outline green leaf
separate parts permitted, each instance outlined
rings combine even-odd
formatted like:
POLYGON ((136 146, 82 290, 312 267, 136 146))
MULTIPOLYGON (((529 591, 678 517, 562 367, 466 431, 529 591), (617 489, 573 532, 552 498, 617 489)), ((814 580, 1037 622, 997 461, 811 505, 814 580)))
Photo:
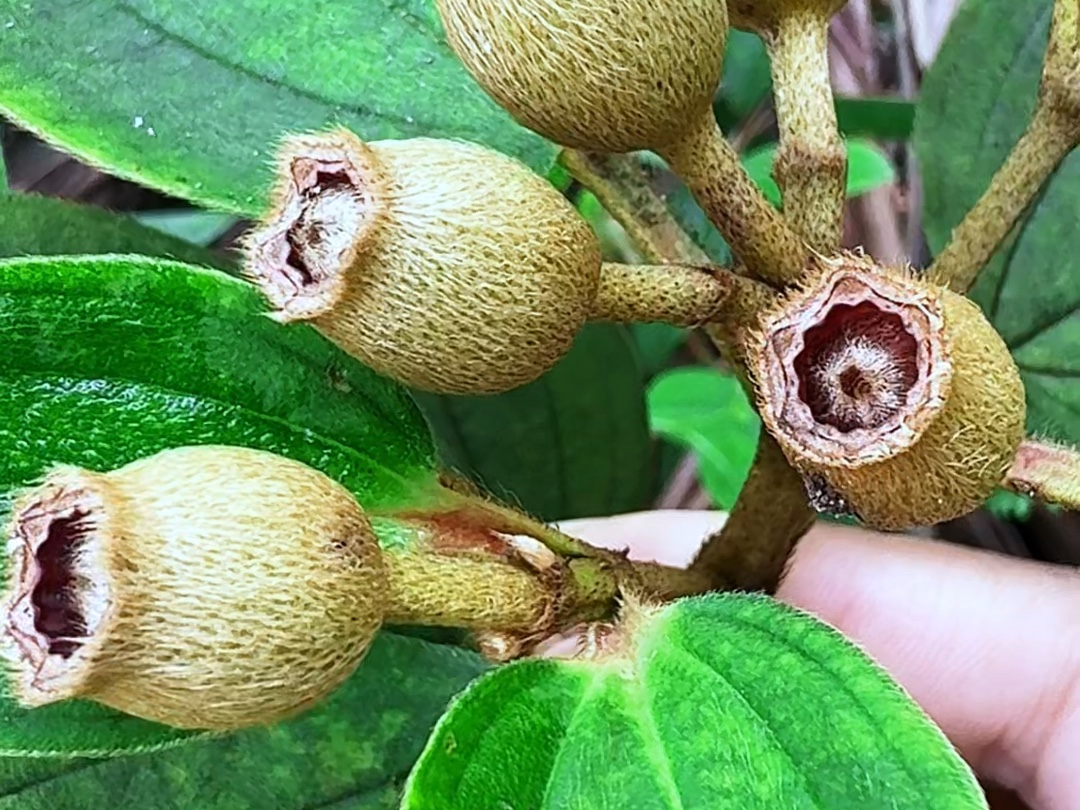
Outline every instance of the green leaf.
POLYGON ((714 104, 719 122, 726 130, 738 124, 766 98, 772 87, 769 59, 766 47, 758 35, 744 31, 733 29, 729 31, 725 54, 720 88, 714 104))
POLYGON ((30 255, 56 255, 90 253, 137 253, 230 269, 233 265, 228 258, 150 229, 130 217, 115 214, 90 206, 32 195, 14 193, 0 196, 0 258, 30 255))
POLYGON ((743 810, 871 808, 961 810, 987 807, 973 775, 931 721, 877 666, 831 628, 763 596, 719 594, 670 605, 643 623, 628 652, 596 662, 526 661, 493 671, 473 685, 444 716, 408 782, 402 810, 501 810, 505 807, 661 810, 701 808, 743 810))
POLYGON ((647 395, 650 425, 655 433, 692 450, 697 456, 702 479, 716 506, 722 509, 731 509, 746 479, 755 454, 761 422, 751 407, 739 382, 733 377, 710 367, 683 367, 663 373, 652 382, 647 395))
MULTIPOLYGON (((895 182, 896 172, 890 160, 878 149, 868 142, 853 139, 847 141, 848 163, 846 193, 849 198, 860 196, 876 188, 895 182)), ((771 144, 755 150, 743 157, 742 161, 745 168, 773 205, 780 207, 782 198, 781 191, 772 175, 778 144, 771 144)))
MULTIPOLYGON (((1000 519, 1020 523, 1026 522, 1030 518, 1035 504, 1031 498, 1005 490, 998 490, 987 501, 984 507, 1000 519)), ((1047 508, 1054 508, 1052 505, 1047 508)))
MULTIPOLYGON (((169 447, 213 443, 256 447, 296 459, 327 473, 352 490, 366 509, 377 517, 399 506, 414 507, 435 491, 434 452, 426 426, 404 390, 355 362, 307 326, 283 326, 265 317, 256 290, 219 272, 144 257, 29 258, 0 262, 0 332, 6 349, 0 356, 0 510, 3 495, 37 480, 50 465, 63 462, 106 471, 169 447)), ((178 739, 186 735, 89 704, 57 703, 31 712, 21 709, 0 689, 0 752, 84 753, 139 749, 178 739)))
MULTIPOLYGON (((924 179, 925 199, 924 223, 932 249, 940 251, 969 208, 977 201, 1027 125, 1034 107, 1053 0, 1039 0, 1019 6, 1006 0, 981 0, 961 6, 925 84, 918 113, 915 141, 924 179)), ((1080 313, 1080 183, 1080 154, 1074 153, 1066 159, 1033 203, 1012 237, 984 269, 972 294, 1010 347, 1023 376, 1028 398, 1028 425, 1032 433, 1080 444, 1080 313)))
POLYGON ((486 667, 477 656, 463 651, 383 633, 373 645, 360 669, 342 688, 315 709, 292 720, 267 729, 254 729, 147 755, 106 760, 70 760, 0 759, 0 810, 96 810, 102 807, 138 808, 142 810, 267 810, 302 810, 313 807, 392 810, 398 806, 401 784, 448 700, 486 667))
POLYGON ((642 508, 649 502, 656 477, 644 405, 644 378, 630 334, 624 327, 591 324, 582 331, 570 352, 548 373, 533 383, 493 397, 462 397, 415 394, 434 429, 444 462, 485 484, 498 495, 547 520, 611 514, 642 508))
POLYGON ((650 378, 663 370, 671 356, 685 343, 689 334, 689 330, 662 323, 642 323, 630 325, 630 329, 637 346, 639 356, 647 378, 650 378))
POLYGON ((409 499, 413 483, 432 476, 431 445, 425 426, 404 390, 348 357, 307 326, 282 326, 264 316, 262 302, 254 288, 215 271, 140 257, 33 258, 0 262, 0 329, 6 349, 0 359, 0 381, 6 393, 0 404, 0 450, 7 461, 0 482, 8 490, 39 477, 44 465, 58 462, 112 468, 172 445, 213 442, 258 447, 301 460, 341 481, 372 509, 409 499))
POLYGON ((264 208, 274 146, 284 134, 342 124, 369 140, 426 136, 463 138, 484 143, 546 170, 555 148, 518 125, 481 91, 446 45, 434 6, 427 0, 383 0, 345 3, 335 0, 68 0, 32 3, 0 0, 0 110, 72 153, 115 174, 212 207, 253 216, 264 208))
POLYGON ((901 98, 840 98, 834 100, 839 127, 843 134, 849 136, 861 136, 874 139, 904 141, 911 137, 914 127, 916 105, 912 102, 901 98))
POLYGON ((196 245, 208 246, 240 221, 235 216, 219 212, 190 209, 143 211, 134 214, 135 219, 150 228, 196 245))
POLYGON ((848 161, 846 192, 848 198, 856 198, 877 188, 893 184, 897 179, 896 171, 890 159, 871 143, 853 139, 847 141, 848 161))

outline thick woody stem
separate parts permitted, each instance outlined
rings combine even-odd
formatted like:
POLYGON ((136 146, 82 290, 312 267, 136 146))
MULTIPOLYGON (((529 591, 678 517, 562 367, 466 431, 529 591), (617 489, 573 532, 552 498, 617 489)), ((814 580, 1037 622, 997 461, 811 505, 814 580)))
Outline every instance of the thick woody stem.
POLYGON ((1070 447, 1040 442, 1029 439, 1021 444, 1016 457, 1006 477, 1005 485, 1014 492, 1071 509, 1080 509, 1080 451, 1070 447))
POLYGON ((664 265, 632 265, 605 263, 602 268, 599 288, 591 316, 593 320, 621 323, 662 322, 677 326, 694 327, 710 322, 730 318, 747 322, 762 305, 768 303, 771 294, 768 288, 748 278, 739 276, 726 269, 712 266, 664 265))
POLYGON ((928 280, 962 294, 966 293, 974 283, 980 271, 990 260, 1002 242, 1011 231, 1047 179, 1075 145, 1077 135, 1075 123, 1048 106, 1040 105, 1029 127, 993 178, 988 189, 953 232, 950 243, 938 256, 928 272, 928 280))
POLYGON ((755 185, 743 167, 736 152, 723 136, 710 110, 694 125, 689 128, 681 140, 657 150, 686 184, 751 276, 781 288, 800 278, 804 272, 809 256, 807 248, 755 185))
POLYGON ((819 252, 830 252, 838 246, 841 234, 847 163, 846 152, 839 134, 828 66, 828 22, 812 10, 780 16, 773 30, 762 34, 770 53, 776 110, 780 133, 780 144, 773 172, 783 193, 784 213, 789 224, 819 252))
POLYGON ((810 528, 814 520, 814 513, 809 507, 802 478, 788 463, 777 443, 770 435, 762 431, 756 455, 747 480, 725 526, 707 539, 689 569, 710 576, 715 588, 773 592, 779 584, 787 561, 796 543, 810 528))

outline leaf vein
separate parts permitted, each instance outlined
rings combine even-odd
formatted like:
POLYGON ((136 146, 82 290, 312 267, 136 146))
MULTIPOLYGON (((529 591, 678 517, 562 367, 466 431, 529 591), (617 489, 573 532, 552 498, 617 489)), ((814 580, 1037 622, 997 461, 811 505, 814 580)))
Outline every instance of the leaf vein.
MULTIPOLYGON (((143 14, 123 0, 116 0, 117 10, 164 39, 175 43, 213 64, 275 88, 291 93, 300 98, 337 109, 368 117, 377 115, 382 119, 392 121, 405 130, 415 129, 420 123, 415 116, 408 116, 382 109, 378 111, 349 102, 337 101, 273 78, 243 65, 228 60, 182 35, 173 31, 143 14)), ((434 125, 429 125, 427 129, 435 129, 434 125)))

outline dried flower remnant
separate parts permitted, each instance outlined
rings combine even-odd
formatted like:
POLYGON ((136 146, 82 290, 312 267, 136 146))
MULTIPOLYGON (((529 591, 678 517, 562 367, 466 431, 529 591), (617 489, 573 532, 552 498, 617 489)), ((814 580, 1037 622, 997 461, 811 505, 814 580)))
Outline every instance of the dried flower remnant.
POLYGON ((1001 339, 971 302, 961 296, 921 282, 905 270, 880 268, 862 257, 850 255, 822 262, 812 280, 766 316, 750 356, 763 420, 790 460, 809 480, 826 483, 867 525, 893 529, 938 522, 964 513, 978 506, 1002 480, 1023 436, 1025 411, 1023 390, 1017 369, 1001 339))
POLYGON ((105 474, 60 467, 18 501, 6 531, 12 571, 3 608, 6 654, 12 666, 17 697, 24 705, 37 706, 75 697, 87 698, 143 718, 185 728, 228 729, 273 722, 303 709, 332 690, 357 666, 382 620, 388 582, 382 556, 367 518, 349 493, 314 469, 270 454, 241 448, 195 447, 168 451, 105 474))
POLYGON ((599 242, 587 224, 555 188, 519 162, 474 144, 425 138, 365 143, 344 129, 288 139, 282 148, 276 205, 264 224, 249 237, 247 268, 283 321, 306 320, 349 353, 380 372, 419 388, 444 393, 496 393, 534 380, 563 356, 588 316, 597 293, 601 266, 599 242))

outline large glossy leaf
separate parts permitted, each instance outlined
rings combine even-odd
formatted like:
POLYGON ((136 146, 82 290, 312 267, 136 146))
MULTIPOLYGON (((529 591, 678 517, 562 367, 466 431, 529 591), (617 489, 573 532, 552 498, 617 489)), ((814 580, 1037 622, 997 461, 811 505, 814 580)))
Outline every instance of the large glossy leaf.
POLYGON ((0 404, 0 450, 7 459, 0 480, 5 489, 32 481, 47 464, 61 462, 111 468, 172 445, 213 442, 255 446, 299 459, 336 477, 373 509, 412 497, 412 483, 431 477, 432 452, 425 424, 402 389, 349 358, 307 326, 282 326, 264 316, 256 290, 215 271, 140 257, 81 257, 14 260, 0 263, 0 330, 6 350, 0 355, 0 381, 5 395, 0 404))
POLYGON ((136 253, 229 269, 233 264, 228 258, 194 246, 188 242, 156 231, 127 216, 115 214, 90 206, 35 195, 13 193, 0 196, 0 258, 34 255, 136 253))
POLYGON ((485 143, 543 168, 555 153, 550 145, 520 127, 483 94, 445 44, 433 3, 423 0, 372 0, 365 2, 321 0, 0 0, 0 109, 75 154, 114 173, 181 196, 235 212, 253 214, 263 209, 273 147, 284 134, 343 123, 368 139, 432 136, 465 138, 485 143))
MULTIPOLYGON (((980 198, 991 178, 1025 128, 1034 107, 1053 0, 1037 0, 1019 5, 1005 0, 970 0, 958 11, 935 64, 926 79, 917 117, 916 141, 925 187, 924 223, 932 248, 940 251, 969 208, 980 198)), ((1080 154, 1068 157, 1030 208, 1015 234, 984 270, 972 294, 1010 346, 1027 386, 1030 429, 1063 440, 1080 443, 1080 264, 1080 154)))
POLYGON ((248 730, 222 738, 199 741, 152 754, 106 760, 68 760, 0 759, 0 810, 99 810, 104 807, 150 810, 307 810, 311 808, 390 810, 397 807, 402 783, 437 719, 450 698, 485 668, 478 656, 456 649, 386 634, 377 639, 357 674, 315 710, 272 728, 248 730))
POLYGON ((585 327, 569 353, 550 372, 531 384, 494 397, 417 396, 439 440, 441 455, 446 463, 486 484, 494 493, 547 520, 610 514, 642 508, 649 501, 656 478, 644 404, 644 377, 631 336, 624 327, 596 324, 585 327))
POLYGON ((936 727, 884 673, 834 630, 764 597, 728 594, 683 601, 663 609, 639 629, 630 647, 597 662, 527 661, 494 671, 471 687, 442 719, 407 786, 403 810, 503 810, 507 808, 601 810, 624 807, 639 810, 789 810, 889 808, 896 810, 968 810, 987 807, 973 776, 936 727))
MULTIPOLYGON (((150 258, 105 257, 11 259, 0 263, 0 417, 0 513, 5 495, 37 479, 51 464, 66 463, 107 470, 168 447, 212 443, 251 446, 289 456, 326 472, 350 488, 369 511, 376 514, 422 503, 435 488, 434 451, 421 416, 403 390, 349 358, 306 326, 285 327, 265 317, 255 289, 218 272, 150 258)), ((179 738, 179 733, 88 704, 58 704, 27 713, 0 692, 0 752, 98 752, 144 748, 179 738)))

